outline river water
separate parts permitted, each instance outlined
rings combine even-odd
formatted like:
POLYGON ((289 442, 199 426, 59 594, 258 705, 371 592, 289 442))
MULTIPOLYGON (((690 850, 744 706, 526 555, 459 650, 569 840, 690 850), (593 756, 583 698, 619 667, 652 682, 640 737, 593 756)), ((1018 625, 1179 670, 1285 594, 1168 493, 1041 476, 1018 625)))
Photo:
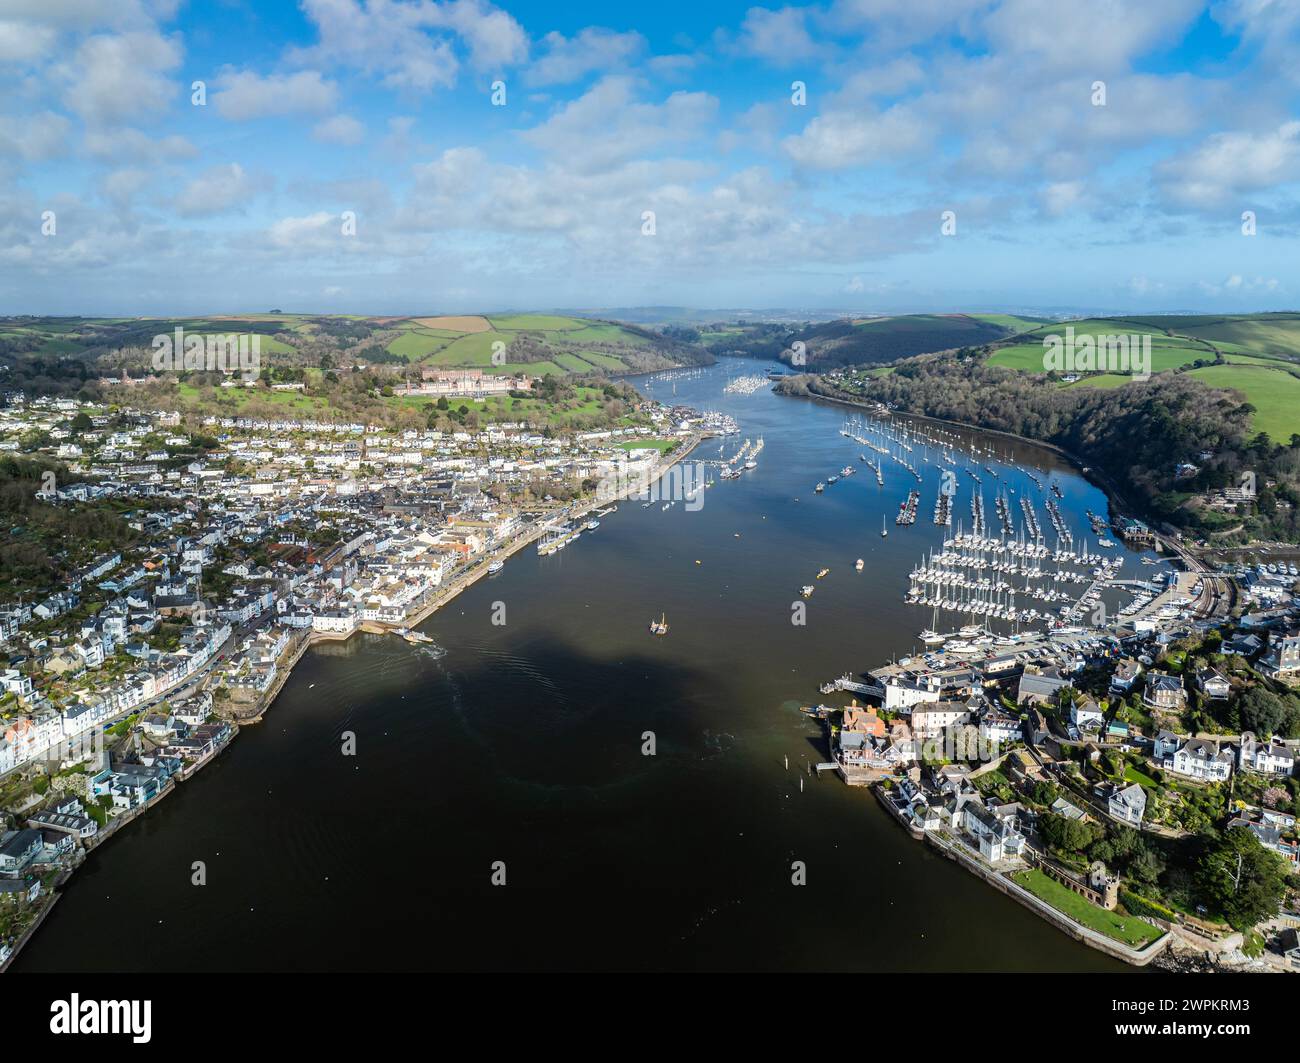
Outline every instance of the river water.
MULTIPOLYGON (((597 530, 549 558, 526 549, 421 625, 434 647, 366 635, 308 652, 261 725, 246 729, 226 753, 88 859, 15 967, 16 971, 773 969, 1023 971, 1113 971, 1127 968, 1075 942, 907 835, 864 790, 800 774, 826 754, 819 731, 797 709, 819 699, 818 684, 910 651, 929 613, 902 603, 909 568, 943 537, 930 520, 940 473, 928 464, 917 524, 897 529, 891 519, 914 480, 887 463, 883 489, 858 458, 863 448, 840 435, 845 408, 769 393, 723 394, 727 379, 767 367, 727 360, 706 370, 637 379, 653 397, 731 413, 744 436, 766 440, 757 470, 706 491, 698 511, 626 501, 597 530), (826 566, 801 627, 790 622, 799 588, 826 566), (862 471, 816 496, 812 486, 850 462, 862 471), (653 639, 646 623, 665 612, 672 630, 653 639), (807 885, 791 885, 794 860, 805 863, 807 885), (342 755, 344 732, 356 734, 356 756, 342 755), (644 732, 654 732, 656 756, 642 755, 644 732), (496 861, 504 862, 505 885, 491 884, 496 861), (206 885, 193 885, 195 861, 205 867, 206 885)), ((1105 512, 1106 499, 1049 450, 979 435, 1005 457, 1059 483, 1076 536, 1089 533, 1082 511, 1105 512)), ((994 466, 1035 500, 1046 535, 1045 493, 1001 461, 994 466)), ((963 477, 955 511, 969 525, 969 478, 963 477)), ((991 480, 984 478, 990 526, 997 529, 991 480)), ((716 440, 692 457, 716 458, 716 440)))

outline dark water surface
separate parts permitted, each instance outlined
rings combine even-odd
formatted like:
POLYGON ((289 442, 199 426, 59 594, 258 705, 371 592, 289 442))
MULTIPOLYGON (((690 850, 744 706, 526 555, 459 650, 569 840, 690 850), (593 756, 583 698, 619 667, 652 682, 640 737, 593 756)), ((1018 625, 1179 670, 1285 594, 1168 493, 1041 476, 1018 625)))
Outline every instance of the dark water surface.
MULTIPOLYGON (((1124 966, 1076 943, 905 834, 867 793, 827 777, 798 784, 804 762, 826 759, 819 732, 796 709, 819 699, 818 683, 911 650, 928 613, 902 604, 909 569, 942 535, 929 521, 940 474, 926 465, 918 524, 896 530, 891 518, 914 481, 893 464, 881 489, 868 469, 815 497, 813 483, 858 460, 861 447, 839 435, 844 409, 770 394, 723 395, 727 378, 762 371, 753 363, 728 362, 693 375, 636 381, 656 397, 732 413, 746 436, 766 439, 758 470, 707 491, 698 513, 625 502, 593 533, 548 559, 526 549, 423 625, 436 648, 367 635, 309 652, 260 726, 247 728, 223 756, 87 860, 15 970, 826 969, 903 971, 1124 970, 1124 966), (791 625, 791 604, 824 566, 804 627, 791 625), (646 622, 665 611, 672 631, 652 639, 646 622), (807 886, 791 886, 791 861, 806 862, 807 886), (507 886, 489 884, 493 861, 506 862, 507 886), (656 733, 658 756, 641 756, 642 732, 656 733), (341 756, 342 732, 356 732, 357 756, 341 756), (207 886, 191 886, 192 863, 206 861, 207 886), (507 625, 491 625, 493 602, 505 602, 507 625)), ((1077 535, 1088 532, 1082 510, 1105 511, 1105 498, 1050 452, 997 439, 996 452, 1053 474, 1077 535)), ((1043 493, 1020 474, 1007 474, 1034 499, 1049 542, 1043 493)), ((956 512, 969 525, 970 478, 962 477, 956 512)), ((989 522, 995 530, 994 480, 983 483, 989 522)), ((716 458, 716 441, 694 456, 716 458)))

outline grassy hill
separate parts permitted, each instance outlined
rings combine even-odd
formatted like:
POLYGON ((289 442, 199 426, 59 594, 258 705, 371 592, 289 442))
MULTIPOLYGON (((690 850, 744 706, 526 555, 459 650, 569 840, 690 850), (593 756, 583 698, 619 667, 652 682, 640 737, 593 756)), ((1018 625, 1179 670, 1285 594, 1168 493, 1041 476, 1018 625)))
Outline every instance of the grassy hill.
POLYGON ((532 375, 642 372, 701 360, 696 350, 648 330, 611 322, 544 314, 508 314, 408 318, 385 322, 385 331, 397 333, 385 345, 385 350, 407 362, 449 367, 476 367, 491 372, 513 373, 526 372, 532 375), (501 355, 494 364, 494 353, 501 355))
MULTIPOLYGON (((1085 319, 1045 324, 1022 332, 994 349, 988 359, 988 365, 1032 372, 1044 372, 1044 336, 1063 335, 1067 325, 1074 329, 1076 336, 1114 334, 1151 336, 1152 373, 1185 372, 1213 387, 1234 389, 1254 408, 1251 428, 1279 441, 1289 441, 1293 433, 1300 433, 1300 314, 1272 313, 1252 315, 1146 316, 1085 319)), ((1060 386, 1073 389, 1114 388, 1131 384, 1132 377, 1097 372, 1060 386)))
POLYGON ((793 365, 796 344, 801 344, 806 360, 803 367, 816 372, 849 366, 881 364, 916 355, 966 347, 978 347, 1039 326, 1041 321, 1004 314, 951 314, 947 315, 909 315, 844 319, 792 328, 769 323, 750 325, 714 325, 701 330, 701 340, 712 353, 741 355, 778 359, 793 365))
POLYGON ((444 367, 476 367, 492 373, 528 373, 535 376, 639 373, 711 360, 699 345, 636 326, 553 314, 527 314, 385 317, 275 313, 176 318, 70 318, 24 317, 0 318, 0 365, 9 366, 11 380, 41 390, 57 389, 61 381, 77 389, 85 379, 124 371, 134 376, 150 372, 153 338, 182 328, 187 335, 250 334, 258 336, 264 365, 275 369, 321 367, 362 364, 369 366, 426 364, 444 367))

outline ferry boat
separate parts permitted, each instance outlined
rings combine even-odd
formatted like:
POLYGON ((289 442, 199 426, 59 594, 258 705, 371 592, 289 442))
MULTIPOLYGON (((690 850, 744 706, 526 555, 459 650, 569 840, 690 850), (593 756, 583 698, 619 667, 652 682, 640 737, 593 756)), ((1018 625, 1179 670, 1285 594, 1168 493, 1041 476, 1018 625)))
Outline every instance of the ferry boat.
POLYGON ((504 566, 503 562, 499 560, 493 560, 488 566, 487 570, 490 575, 494 575, 502 570, 504 566))
POLYGON ((801 589, 801 595, 805 598, 810 598, 816 588, 812 585, 804 585, 801 589))
POLYGON ((651 620, 649 624, 649 630, 652 635, 661 636, 668 634, 669 627, 666 622, 666 614, 662 614, 660 621, 651 620))

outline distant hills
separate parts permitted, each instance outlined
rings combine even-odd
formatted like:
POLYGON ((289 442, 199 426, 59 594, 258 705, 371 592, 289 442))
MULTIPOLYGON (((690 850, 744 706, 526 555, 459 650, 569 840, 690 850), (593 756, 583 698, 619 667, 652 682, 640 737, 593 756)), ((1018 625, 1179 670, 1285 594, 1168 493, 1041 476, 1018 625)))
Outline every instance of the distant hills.
POLYGON ((845 318, 791 329, 770 324, 723 326, 701 332, 700 340, 711 353, 779 359, 794 367, 816 372, 856 365, 877 365, 916 355, 966 347, 979 347, 1045 324, 1045 319, 1033 319, 1003 314, 926 314, 881 317, 845 318))
POLYGON ((0 364, 22 360, 47 362, 74 360, 91 370, 146 372, 153 338, 182 328, 188 334, 250 333, 259 336, 264 360, 271 365, 316 367, 327 364, 428 365, 451 368, 472 367, 491 373, 527 373, 534 376, 636 373, 710 361, 709 356, 694 344, 643 327, 590 318, 550 314, 438 315, 404 317, 273 313, 177 318, 80 318, 20 317, 0 318, 0 364))

